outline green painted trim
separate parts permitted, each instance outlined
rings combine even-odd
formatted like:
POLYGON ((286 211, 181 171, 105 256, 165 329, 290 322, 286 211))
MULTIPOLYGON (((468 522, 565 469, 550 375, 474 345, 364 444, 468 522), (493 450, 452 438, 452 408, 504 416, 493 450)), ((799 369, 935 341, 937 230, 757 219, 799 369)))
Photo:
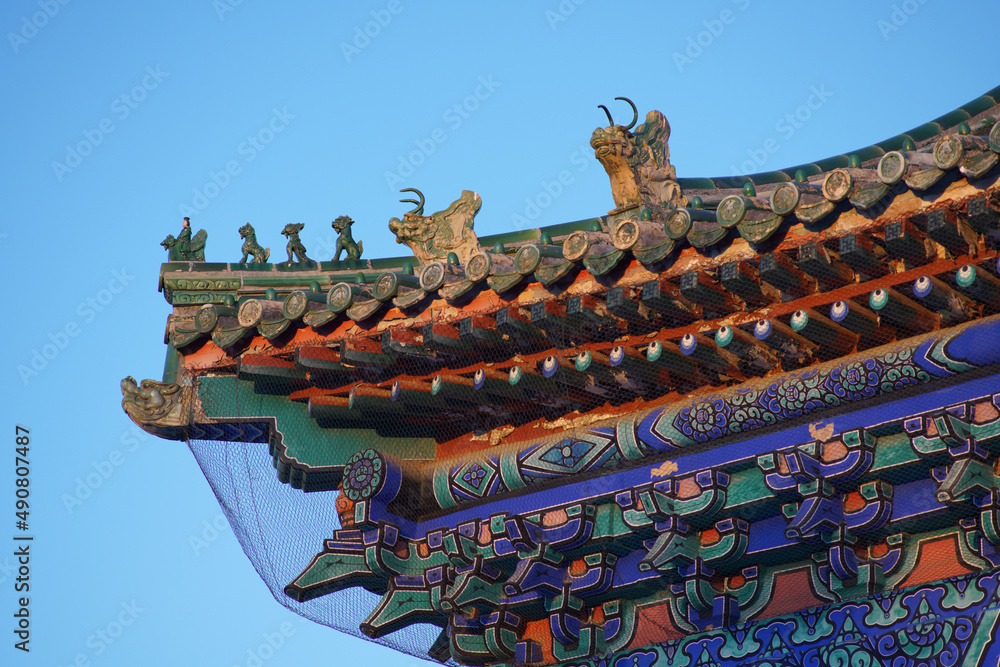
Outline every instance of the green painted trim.
POLYGON ((162 381, 166 383, 175 384, 176 380, 177 372, 180 361, 180 356, 177 350, 172 346, 167 346, 167 354, 166 354, 162 381))
POLYGON ((996 609, 985 611, 979 620, 978 626, 978 630, 966 649, 966 659, 962 662, 962 667, 980 667, 985 647, 993 640, 996 635, 998 618, 1000 618, 1000 612, 996 609))
POLYGON ((380 436, 375 430, 366 428, 324 428, 308 415, 308 406, 304 403, 289 401, 285 394, 272 395, 256 393, 253 382, 240 380, 232 376, 211 376, 198 378, 198 394, 202 409, 207 417, 226 420, 241 419, 248 420, 274 418, 276 430, 282 434, 278 456, 294 470, 303 470, 307 475, 337 473, 357 451, 371 447, 386 455, 401 460, 431 460, 436 456, 436 445, 432 437, 398 437, 380 436))
POLYGON ((509 491, 513 491, 528 486, 520 474, 518 460, 519 453, 517 450, 509 449, 500 453, 499 462, 499 470, 501 478, 509 491))
POLYGON ((637 460, 643 458, 644 454, 638 443, 636 436, 636 428, 637 420, 635 414, 631 414, 620 420, 615 426, 617 446, 626 460, 637 460))
POLYGON ((452 509, 458 505, 450 491, 449 470, 447 467, 438 467, 434 469, 433 480, 433 490, 437 504, 440 508, 447 509, 452 509))
MULTIPOLYGON (((273 274, 248 276, 244 277, 243 288, 248 289, 258 288, 262 290, 271 287, 298 287, 306 283, 306 280, 317 280, 321 287, 335 284, 343 281, 344 275, 332 276, 314 268, 311 272, 273 274)), ((382 273, 364 272, 366 280, 374 281, 382 273)), ((352 280, 358 272, 348 274, 352 280)))

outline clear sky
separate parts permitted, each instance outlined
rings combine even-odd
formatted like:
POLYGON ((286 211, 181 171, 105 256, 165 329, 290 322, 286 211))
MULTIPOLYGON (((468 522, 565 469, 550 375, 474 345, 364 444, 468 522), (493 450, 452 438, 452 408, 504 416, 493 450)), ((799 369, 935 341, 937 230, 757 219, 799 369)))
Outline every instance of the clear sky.
POLYGON ((0 464, 0 665, 240 665, 417 665, 419 660, 299 619, 275 601, 242 551, 187 446, 136 433, 120 406, 120 378, 160 378, 166 349, 162 338, 169 307, 156 289, 164 236, 178 233, 183 215, 208 232, 207 260, 238 261, 240 225, 250 220, 276 257, 284 258, 283 225, 304 222, 303 240, 313 258, 331 259, 335 216, 352 215, 367 258, 401 255, 386 222, 408 210, 397 190, 417 186, 427 197, 427 212, 442 210, 466 188, 483 196, 475 230, 481 235, 593 217, 614 207, 606 175, 587 144, 593 129, 607 123, 599 103, 627 122, 628 108, 616 95, 665 113, 672 127, 671 158, 679 177, 718 176, 782 168, 867 146, 948 112, 1000 84, 1000 52, 987 26, 997 24, 996 2, 772 2, 737 0, 681 3, 580 0, 474 3, 383 0, 352 2, 233 0, 177 0, 168 3, 7 0, 0 9, 4 173, 0 237, 4 313, 2 400, 7 452, 0 464), (13 648, 17 577, 13 535, 31 535, 30 655, 13 648), (30 429, 30 526, 23 533, 15 528, 15 425, 30 429))

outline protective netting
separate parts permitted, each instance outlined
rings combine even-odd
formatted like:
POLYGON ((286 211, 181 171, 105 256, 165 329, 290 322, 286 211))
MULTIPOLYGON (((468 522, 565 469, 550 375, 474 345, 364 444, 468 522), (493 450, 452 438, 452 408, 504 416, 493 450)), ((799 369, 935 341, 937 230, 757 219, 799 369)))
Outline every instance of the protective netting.
MULTIPOLYGON (((510 299, 496 311, 426 308, 429 319, 388 317, 382 330, 317 319, 311 340, 293 319, 263 320, 225 348, 234 361, 198 376, 198 393, 212 413, 204 429, 237 429, 247 440, 280 429, 278 470, 265 438, 247 443, 192 439, 189 444, 250 561, 280 604, 318 623, 370 640, 360 629, 383 599, 358 585, 300 603, 285 593, 341 526, 337 485, 345 468, 359 500, 379 492, 371 483, 351 477, 352 457, 372 451, 406 470, 408 476, 382 510, 398 523, 400 559, 442 550, 431 542, 474 522, 482 547, 511 529, 502 514, 545 527, 565 526, 569 506, 584 502, 638 518, 613 544, 582 541, 570 547, 572 566, 587 571, 580 557, 611 554, 621 563, 614 582, 644 606, 637 642, 656 643, 677 638, 694 628, 663 600, 687 596, 667 554, 659 563, 654 542, 673 527, 674 508, 713 488, 731 494, 712 509, 683 519, 701 543, 681 546, 683 566, 721 541, 720 531, 737 530, 774 544, 766 550, 753 543, 753 558, 721 559, 708 575, 716 592, 739 590, 752 568, 783 579, 780 590, 752 610, 761 619, 833 602, 831 575, 806 574, 814 556, 829 571, 834 554, 817 535, 853 552, 841 569, 845 583, 858 560, 890 567, 893 548, 910 558, 895 588, 941 580, 986 567, 986 561, 950 538, 979 515, 958 484, 942 477, 955 458, 943 449, 913 453, 910 440, 937 438, 939 425, 928 415, 947 406, 967 424, 995 421, 998 403, 985 383, 935 404, 915 397, 943 386, 915 352, 918 343, 1000 313, 1000 269, 995 198, 968 201, 960 215, 944 209, 892 221, 870 230, 780 248, 777 236, 752 257, 630 281, 620 273, 574 292, 510 299), (848 450, 869 447, 866 468, 848 469, 848 450), (821 525, 808 506, 839 513, 840 525, 821 525), (639 559, 665 574, 660 581, 639 581, 639 559), (875 447, 901 457, 898 467, 873 463, 875 447), (649 410, 659 411, 656 424, 617 426, 649 410), (847 432, 876 425, 870 443, 849 442, 847 432), (656 490, 671 497, 652 511, 653 484, 675 484, 656 490), (929 541, 897 546, 903 532, 929 541), (849 428, 845 414, 866 413, 849 428), (642 465, 644 477, 625 478, 642 465)), ((439 626, 415 623, 372 640, 421 658, 446 656, 439 626)), ((491 599, 436 618, 460 626, 508 603, 494 588, 491 599)), ((522 604, 530 631, 552 643, 546 607, 522 604)), ((549 239, 541 270, 566 268, 553 249, 566 239, 549 239)), ((491 557, 500 576, 513 578, 518 558, 491 557)), ((277 319, 280 299, 246 295, 277 319)), ((416 557, 398 579, 424 577, 416 557)), ((598 593, 585 603, 591 615, 609 598, 598 593)), ((361 537, 338 536, 336 548, 350 550, 361 537)), ((329 315, 315 298, 308 312, 329 315)), ((860 588, 836 594, 848 598, 866 595, 860 588)), ((396 299, 427 297, 409 289, 396 299)), ((458 558, 444 568, 472 567, 458 558)))
POLYGON ((440 632, 439 628, 420 624, 411 626, 379 640, 373 640, 360 634, 359 625, 379 600, 378 596, 358 587, 328 594, 301 604, 285 594, 283 588, 300 573, 340 525, 335 506, 336 491, 304 493, 278 481, 266 444, 191 440, 189 446, 218 500, 241 546, 277 601, 294 612, 323 625, 426 659, 426 652, 440 632))

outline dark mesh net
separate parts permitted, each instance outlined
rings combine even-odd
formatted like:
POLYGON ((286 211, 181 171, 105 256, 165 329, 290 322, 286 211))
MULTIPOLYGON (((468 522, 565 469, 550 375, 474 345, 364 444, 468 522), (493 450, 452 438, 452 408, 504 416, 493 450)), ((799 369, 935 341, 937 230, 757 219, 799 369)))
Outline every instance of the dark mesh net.
POLYGON ((377 603, 380 597, 358 587, 332 593, 304 603, 299 603, 284 593, 284 587, 300 573, 340 525, 334 503, 337 491, 304 493, 278 481, 266 444, 233 443, 191 440, 189 446, 215 494, 243 549, 277 601, 296 613, 316 622, 422 658, 440 632, 440 628, 424 625, 414 625, 377 640, 364 637, 358 630, 359 624, 377 603))
MULTIPOLYGON (((742 234, 755 239, 755 254, 732 252, 723 263, 685 247, 682 262, 659 271, 623 261, 589 278, 562 258, 569 235, 538 244, 536 267, 522 275, 505 271, 496 302, 425 307, 421 317, 409 317, 427 295, 411 286, 399 292, 400 310, 374 326, 384 307, 359 291, 359 303, 375 310, 353 313, 350 328, 313 298, 312 339, 298 323, 278 317, 280 302, 250 295, 266 318, 223 346, 232 360, 201 370, 197 389, 210 420, 189 444, 247 555, 278 601, 301 616, 368 640, 359 629, 382 599, 357 585, 301 604, 284 593, 340 528, 336 485, 351 490, 353 457, 376 451, 411 474, 382 509, 398 523, 389 544, 413 557, 390 590, 410 591, 428 552, 440 558, 441 533, 475 525, 466 538, 498 541, 509 529, 502 514, 549 528, 569 524, 567 507, 582 502, 638 517, 615 540, 567 546, 569 567, 604 551, 632 564, 662 547, 664 577, 627 590, 643 606, 641 639, 647 644, 677 639, 706 617, 670 620, 666 604, 687 595, 677 563, 722 541, 719 530, 742 531, 782 543, 714 564, 710 586, 736 592, 755 571, 783 576, 777 601, 762 600, 751 612, 765 618, 831 602, 835 593, 818 591, 806 569, 831 560, 824 539, 842 529, 842 548, 855 551, 846 561, 886 559, 892 548, 917 556, 908 575, 891 581, 896 589, 957 576, 987 563, 953 540, 955 525, 975 525, 978 508, 958 500, 911 519, 898 506, 933 507, 951 456, 943 447, 913 455, 909 440, 919 432, 930 441, 940 433, 928 415, 945 407, 911 400, 912 415, 892 404, 943 387, 917 360, 916 343, 1000 313, 999 200, 979 194, 950 209, 897 213, 866 225, 857 218, 853 232, 811 236, 792 244, 760 197, 733 194, 733 206, 749 216, 742 234), (674 509, 715 485, 731 494, 716 508, 684 518, 700 541, 667 553, 674 509), (843 435, 861 425, 871 439, 872 457, 901 456, 898 468, 881 461, 832 473, 829 492, 820 485, 856 445, 843 435), (818 524, 821 512, 852 513, 896 501, 895 517, 875 520, 848 536, 847 519, 835 526, 818 524), (655 407, 669 441, 626 420, 655 407), (223 439, 265 440, 283 430, 278 470, 265 442, 233 443, 223 439), (899 533, 917 534, 938 546, 892 541, 899 533), (656 506, 650 488, 662 480, 670 499, 656 506), (845 427, 846 415, 870 409, 863 424, 845 427), (531 280, 551 280, 548 294, 531 280), (809 448, 789 463, 797 445, 809 448)), ((415 624, 373 640, 420 658, 449 656, 437 625, 415 624)), ((436 619, 450 624, 451 639, 473 635, 466 628, 510 604, 506 588, 436 619)), ((966 420, 981 424, 997 419, 992 387, 950 396, 948 405, 970 400, 966 420)), ((813 224, 837 210, 818 193, 816 179, 791 193, 813 208, 798 208, 800 218, 813 224)), ((552 639, 547 606, 519 602, 528 630, 517 636, 552 639)), ((529 547, 493 557, 498 577, 512 578, 529 547)), ((699 207, 687 214, 694 233, 716 233, 715 212, 699 207)), ((362 537, 340 535, 331 560, 360 545, 362 537)), ((846 575, 842 600, 868 595, 846 575)), ((416 280, 404 272, 385 272, 378 283, 416 280)), ((872 181, 864 197, 888 197, 891 190, 872 181)), ((593 594, 583 615, 595 613, 607 599, 593 594)), ((465 555, 435 566, 457 571, 465 555)), ((505 262, 520 244, 495 252, 505 262)))

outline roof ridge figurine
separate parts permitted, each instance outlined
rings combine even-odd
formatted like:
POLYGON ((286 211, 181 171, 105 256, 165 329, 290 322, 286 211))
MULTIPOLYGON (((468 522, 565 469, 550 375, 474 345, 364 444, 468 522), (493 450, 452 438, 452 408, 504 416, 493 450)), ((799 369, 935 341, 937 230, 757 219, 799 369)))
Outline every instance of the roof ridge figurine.
POLYGON ((139 383, 131 376, 127 376, 120 381, 122 396, 122 407, 132 420, 143 429, 158 436, 171 439, 183 437, 186 421, 189 415, 185 411, 187 394, 178 384, 145 379, 139 383))
POLYGON ((346 252, 346 256, 345 261, 357 260, 361 257, 363 250, 363 241, 354 242, 351 228, 354 223, 353 219, 345 215, 341 215, 332 221, 331 225, 339 234, 336 245, 336 250, 332 261, 339 262, 341 252, 346 252))
POLYGON ((481 248, 473 229, 474 219, 482 204, 481 198, 473 191, 463 190, 460 198, 456 200, 446 209, 427 216, 422 215, 425 202, 423 193, 414 188, 400 189, 400 192, 414 192, 420 200, 406 199, 399 201, 416 204, 412 210, 404 214, 403 219, 391 218, 389 228, 396 236, 397 243, 406 243, 422 265, 435 261, 447 261, 449 253, 455 253, 462 266, 481 248))
POLYGON ((677 181, 675 170, 669 161, 669 146, 670 127, 665 115, 655 109, 647 113, 645 122, 632 131, 638 119, 638 112, 634 103, 626 97, 614 98, 627 102, 633 110, 633 118, 627 126, 616 124, 605 105, 598 105, 607 115, 610 127, 595 129, 589 144, 594 148, 596 157, 603 165, 610 178, 612 193, 617 211, 639 204, 658 204, 668 208, 674 208, 682 204, 681 189, 677 181))
POLYGON ((195 261, 204 262, 204 251, 207 238, 207 233, 204 229, 200 230, 192 237, 189 217, 184 217, 182 224, 182 229, 177 238, 172 235, 168 235, 161 244, 168 252, 168 261, 195 261))
POLYGON ((298 263, 313 262, 306 254, 306 249, 299 237, 299 233, 304 227, 304 223, 288 223, 281 233, 290 239, 286 247, 288 255, 287 264, 293 264, 293 255, 298 263))
POLYGON ((270 252, 270 248, 263 248, 257 241, 254 228, 248 221, 244 226, 239 229, 240 236, 245 239, 242 248, 243 256, 239 263, 243 265, 247 263, 248 256, 253 256, 253 260, 250 264, 259 264, 266 263, 269 257, 270 252))

